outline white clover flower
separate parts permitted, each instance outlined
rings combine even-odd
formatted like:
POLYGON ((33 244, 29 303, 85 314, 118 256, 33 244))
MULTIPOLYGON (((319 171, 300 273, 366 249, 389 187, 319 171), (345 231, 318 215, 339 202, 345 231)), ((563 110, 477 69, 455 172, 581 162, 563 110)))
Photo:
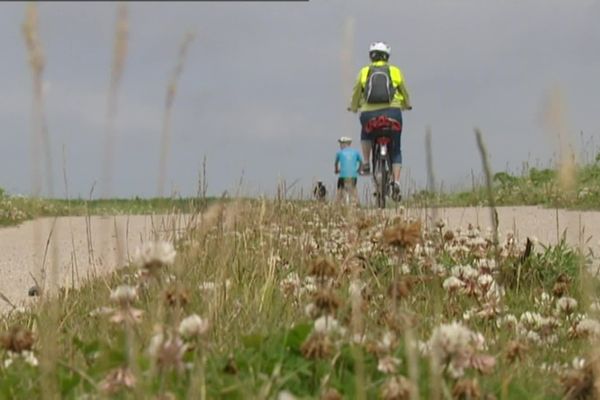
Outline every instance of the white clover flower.
POLYGON ((568 315, 573 313, 577 307, 578 303, 577 302, 574 298, 566 297, 561 297, 561 298, 557 300, 556 305, 557 311, 568 315))
POLYGON ((152 270, 164 266, 169 266, 173 264, 176 256, 176 252, 173 246, 170 242, 162 241, 157 241, 153 242, 147 242, 137 248, 134 254, 134 263, 140 267, 143 268, 152 270))
POLYGON ((473 332, 463 325, 457 322, 453 322, 449 324, 442 324, 434 329, 430 338, 429 343, 432 352, 443 360, 468 351, 473 336, 473 332))
POLYGON ((150 341, 148 348, 148 354, 149 354, 151 358, 156 359, 158 356, 164 341, 164 335, 162 332, 158 332, 154 335, 153 335, 150 341))
POLYGON ((403 275, 411 274, 410 273, 411 271, 409 266, 407 264, 403 263, 400 267, 399 269, 399 273, 403 275))
POLYGON ((345 328, 343 328, 335 318, 330 316, 324 315, 317 319, 314 323, 314 328, 315 332, 320 333, 338 333, 343 335, 345 332, 345 328))
POLYGON ((508 314, 503 317, 497 320, 496 325, 499 328, 505 326, 515 329, 518 323, 518 322, 517 318, 513 315, 512 314, 508 314))
POLYGON ((178 331, 181 336, 188 339, 205 335, 209 329, 209 325, 208 321, 195 314, 192 314, 181 321, 178 331))
POLYGON ((573 369, 580 370, 584 369, 586 365, 586 361, 585 358, 577 357, 576 357, 572 360, 572 364, 571 364, 573 369))
POLYGON ((128 285, 119 285, 116 289, 112 290, 110 296, 110 300, 116 303, 123 305, 128 305, 134 302, 137 298, 137 293, 136 288, 128 285))
POLYGON ((381 340, 377 342, 377 347, 380 351, 385 352, 392 352, 394 347, 397 340, 395 333, 391 331, 386 331, 382 336, 381 340))
POLYGON ((540 335, 537 332, 533 331, 527 331, 525 337, 527 340, 532 342, 538 344, 542 342, 540 335))
POLYGON ((468 265, 458 265, 453 267, 452 266, 451 273, 452 275, 462 280, 475 279, 478 275, 478 271, 468 265))
POLYGON ((488 288, 493 282, 494 284, 494 280, 492 276, 488 274, 483 274, 479 276, 477 280, 479 286, 488 288))
POLYGON ((304 309, 305 315, 313 319, 317 317, 319 313, 319 309, 318 308, 315 304, 311 302, 312 303, 307 304, 304 309))
POLYGON ((478 269, 484 271, 492 271, 496 269, 497 265, 496 264, 496 260, 492 259, 483 258, 476 261, 475 264, 478 269))
POLYGON ((380 359, 379 358, 377 369, 381 372, 387 374, 392 374, 396 373, 397 369, 397 368, 400 364, 400 360, 398 358, 391 356, 387 355, 380 359))
POLYGON ((291 392, 287 391, 280 391, 277 396, 277 400, 296 400, 296 398, 291 392))
POLYGON ((600 322, 594 319, 587 318, 582 320, 576 325, 575 330, 577 334, 581 335, 597 337, 600 336, 600 322))
POLYGON ((528 311, 524 313, 523 313, 520 318, 520 323, 526 328, 530 329, 539 326, 540 322, 542 318, 540 314, 533 312, 528 311))
POLYGON ((434 263, 431 268, 431 272, 436 275, 442 276, 446 274, 446 269, 443 265, 438 263, 434 263))
POLYGON ((443 283, 442 286, 445 290, 450 291, 454 291, 461 288, 465 286, 464 282, 458 278, 454 276, 449 276, 451 277, 446 278, 443 283))
POLYGON ((22 356, 25 362, 31 366, 36 367, 39 365, 39 362, 35 355, 33 351, 22 351, 22 356))

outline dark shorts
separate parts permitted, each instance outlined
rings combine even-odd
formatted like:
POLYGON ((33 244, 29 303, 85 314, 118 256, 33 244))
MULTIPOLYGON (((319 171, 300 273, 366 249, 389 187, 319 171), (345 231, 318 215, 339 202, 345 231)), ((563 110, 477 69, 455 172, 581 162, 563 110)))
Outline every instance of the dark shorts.
POLYGON ((356 188, 357 184, 357 178, 345 178, 339 177, 337 183, 337 187, 338 189, 349 188, 356 188))
MULTIPOLYGON (((368 111, 360 113, 361 133, 361 141, 371 141, 372 137, 365 131, 364 127, 370 119, 383 115, 396 120, 402 124, 402 113, 400 109, 395 107, 393 108, 389 108, 373 111, 368 111)), ((401 139, 401 132, 390 135, 392 140, 390 148, 390 154, 393 164, 402 164, 401 139)))

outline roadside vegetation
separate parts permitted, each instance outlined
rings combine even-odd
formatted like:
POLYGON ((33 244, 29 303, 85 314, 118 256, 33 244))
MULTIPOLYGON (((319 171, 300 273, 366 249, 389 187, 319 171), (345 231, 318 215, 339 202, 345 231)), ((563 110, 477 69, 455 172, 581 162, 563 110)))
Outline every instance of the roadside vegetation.
MULTIPOLYGON (((600 210, 600 156, 597 156, 595 162, 577 166, 575 170, 575 181, 571 190, 566 190, 560 187, 558 171, 550 168, 528 168, 518 175, 505 172, 493 173, 492 188, 495 204, 499 206, 538 205, 548 207, 585 210, 600 210)), ((417 204, 425 201, 428 205, 449 206, 485 206, 488 202, 487 189, 483 183, 473 183, 472 187, 468 190, 435 193, 421 190, 410 199, 417 204)))
POLYGON ((138 198, 94 199, 88 200, 80 198, 76 199, 54 199, 34 198, 9 195, 0 187, 0 226, 16 225, 28 220, 39 217, 99 215, 124 215, 147 214, 166 214, 174 212, 193 213, 215 200, 214 198, 200 197, 178 198, 138 198))
POLYGON ((80 290, 62 290, 57 296, 39 296, 27 307, 17 307, 3 317, 0 340, 0 398, 310 399, 417 399, 421 398, 490 399, 596 399, 599 362, 593 345, 600 334, 600 303, 595 301, 600 287, 592 277, 597 266, 564 243, 548 248, 529 240, 520 244, 509 232, 500 232, 498 243, 484 226, 446 226, 443 220, 430 227, 403 211, 394 215, 357 209, 342 209, 325 204, 258 200, 217 202, 199 211, 200 225, 178 241, 168 238, 140 247, 133 264, 110 275, 82 283, 80 290))

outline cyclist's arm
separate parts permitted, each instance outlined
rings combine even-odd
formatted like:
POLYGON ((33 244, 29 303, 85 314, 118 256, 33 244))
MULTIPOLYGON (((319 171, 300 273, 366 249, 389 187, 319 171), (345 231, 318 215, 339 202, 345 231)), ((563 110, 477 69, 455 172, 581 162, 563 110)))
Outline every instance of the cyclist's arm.
POLYGON ((402 103, 403 108, 408 109, 412 108, 410 101, 410 97, 408 91, 406 87, 404 78, 401 72, 399 70, 400 77, 400 81, 397 88, 403 98, 402 103))
POLYGON ((404 83, 404 80, 402 80, 398 87, 399 92, 401 93, 403 97, 402 104, 403 108, 408 109, 412 108, 412 106, 410 102, 410 99, 409 94, 404 83))
POLYGON ((391 72, 393 73, 392 78, 396 86, 398 93, 402 96, 401 105, 402 109, 411 109, 412 107, 409 94, 405 84, 405 80, 403 75, 401 71, 398 67, 393 67, 391 72))
POLYGON ((339 153, 336 153, 336 156, 334 164, 334 170, 335 174, 338 174, 339 172, 339 153))
POLYGON ((350 103, 349 110, 353 112, 357 112, 361 106, 362 92, 361 78, 361 74, 359 73, 353 89, 353 91, 350 103))

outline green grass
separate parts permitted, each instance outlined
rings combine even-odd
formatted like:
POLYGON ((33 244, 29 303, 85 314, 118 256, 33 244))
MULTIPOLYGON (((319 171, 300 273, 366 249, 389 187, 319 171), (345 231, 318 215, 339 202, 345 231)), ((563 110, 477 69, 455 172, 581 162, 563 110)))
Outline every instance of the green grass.
MULTIPOLYGON (((574 188, 569 191, 560 188, 557 171, 549 168, 540 169, 536 168, 530 168, 520 175, 516 175, 505 172, 498 172, 493 175, 493 189, 494 199, 497 206, 537 205, 572 209, 591 210, 600 210, 600 159, 593 163, 576 166, 574 188)), ((475 185, 471 190, 460 190, 448 193, 440 193, 436 194, 426 191, 417 192, 412 200, 416 202, 422 201, 443 206, 475 206, 488 204, 486 189, 483 185, 475 185)))
POLYGON ((60 216, 105 215, 170 213, 175 211, 185 213, 193 213, 216 200, 215 198, 190 197, 186 198, 135 198, 95 199, 90 200, 82 199, 49 199, 11 196, 7 194, 0 188, 0 226, 6 226, 15 225, 37 217, 60 216))
MULTIPOLYGON (((134 265, 87 283, 79 290, 62 291, 58 299, 38 303, 30 309, 11 313, 3 317, 3 348, 7 348, 6 331, 15 326, 34 331, 33 351, 41 365, 33 367, 16 357, 9 367, 0 361, 0 398, 18 398, 150 398, 169 395, 179 398, 241 399, 274 399, 284 390, 299 398, 317 398, 327 389, 335 389, 345 398, 379 398, 390 376, 409 377, 411 368, 417 367, 416 382, 422 398, 428 398, 436 384, 443 393, 451 393, 458 381, 445 373, 439 379, 430 373, 430 357, 425 353, 410 357, 405 340, 410 333, 423 344, 441 323, 460 320, 466 327, 483 335, 488 346, 482 351, 496 358, 496 367, 487 375, 468 367, 464 376, 476 380, 481 393, 492 394, 501 399, 562 399, 561 373, 570 368, 561 366, 555 371, 542 371, 541 364, 569 364, 577 356, 589 358, 590 340, 569 334, 575 319, 555 314, 558 297, 551 294, 558 281, 566 282, 566 294, 579 302, 576 314, 594 316, 587 306, 600 290, 583 267, 585 258, 563 243, 550 248, 537 247, 521 262, 523 248, 501 243, 503 250, 491 275, 506 290, 499 303, 501 309, 494 318, 465 317, 465 313, 482 308, 484 295, 445 291, 441 285, 456 265, 476 266, 476 260, 497 258, 490 241, 478 242, 466 236, 444 241, 442 235, 454 228, 449 226, 434 232, 416 232, 423 241, 417 250, 409 237, 402 250, 385 244, 380 235, 387 227, 399 232, 401 226, 379 214, 369 216, 364 210, 348 210, 310 203, 248 201, 220 203, 201 209, 204 223, 176 244, 177 256, 173 265, 162 267, 148 279, 141 279, 138 267, 134 265), (317 259, 323 257, 332 261, 334 280, 312 281, 320 292, 333 292, 339 301, 332 314, 347 333, 332 336, 330 352, 317 359, 309 358, 304 348, 313 330, 313 318, 304 311, 314 300, 307 278, 317 259), (193 346, 181 356, 182 370, 171 369, 168 360, 156 360, 147 351, 158 328, 177 336, 177 327, 183 318, 194 313, 211 322, 208 334, 188 343, 193 346), (145 311, 139 323, 122 325, 109 322, 110 315, 89 315, 101 306, 120 307, 109 299, 111 290, 122 284, 137 286, 138 298, 131 306, 145 311), (527 311, 556 317, 559 325, 539 334, 556 335, 557 344, 528 342, 520 333, 498 322, 510 314, 517 318, 527 311), (385 355, 374 350, 385 332, 395 332, 399 340, 387 352, 401 361, 394 375, 377 370, 379 359, 385 355), (101 383, 116 367, 128 367, 135 382, 131 388, 117 387, 112 395, 103 392, 101 383), (505 357, 510 340, 529 345, 522 358, 511 362, 505 357), (366 286, 359 303, 353 306, 348 289, 355 279, 366 286), (353 317, 363 321, 365 339, 353 342, 353 317), (389 286, 394 282, 404 282, 408 290, 398 298, 390 297, 389 286), (207 282, 214 282, 213 289, 200 289, 207 282), (543 292, 548 294, 546 302, 541 301, 543 292)), ((5 351, 1 351, 2 362, 12 357, 5 351)))

